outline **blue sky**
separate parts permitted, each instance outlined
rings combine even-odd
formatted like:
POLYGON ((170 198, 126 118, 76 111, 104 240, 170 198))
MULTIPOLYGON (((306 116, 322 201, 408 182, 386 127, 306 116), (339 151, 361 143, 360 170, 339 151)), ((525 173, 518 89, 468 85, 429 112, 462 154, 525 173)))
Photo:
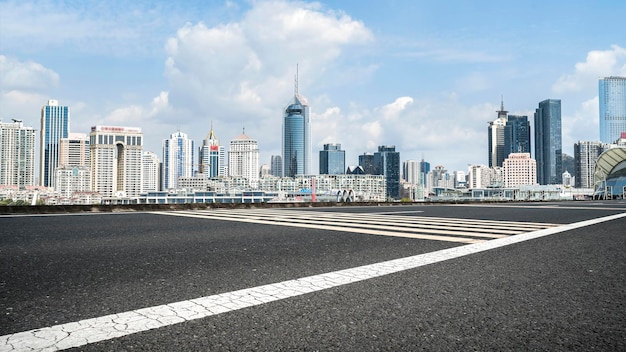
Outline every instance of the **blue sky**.
POLYGON ((626 29, 623 23, 626 1, 521 1, 509 4, 498 1, 326 1, 316 2, 282 1, 0 1, 0 120, 21 119, 27 125, 39 128, 40 108, 51 98, 71 107, 71 131, 87 133, 94 124, 142 127, 145 137, 144 149, 161 154, 161 141, 179 129, 200 145, 212 125, 223 146, 244 131, 259 142, 261 163, 269 163, 271 155, 280 154, 282 110, 293 96, 295 71, 299 67, 299 92, 307 97, 311 107, 314 160, 313 170, 317 170, 317 153, 324 143, 341 143, 349 166, 357 163, 358 154, 376 151, 378 145, 395 145, 403 160, 425 158, 432 166, 442 165, 450 171, 467 170, 467 164, 487 164, 487 122, 495 119, 501 96, 509 113, 531 115, 541 99, 562 99, 563 151, 571 155, 576 140, 598 140, 598 77, 626 74, 626 29))

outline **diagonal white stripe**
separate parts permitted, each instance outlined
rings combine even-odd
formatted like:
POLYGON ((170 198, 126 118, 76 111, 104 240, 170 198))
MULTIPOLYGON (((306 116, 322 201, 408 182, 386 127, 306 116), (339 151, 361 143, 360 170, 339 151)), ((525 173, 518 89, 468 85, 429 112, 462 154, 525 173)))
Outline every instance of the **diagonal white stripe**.
POLYGON ((460 257, 599 223, 626 217, 626 213, 619 214, 541 230, 480 243, 456 247, 419 255, 317 275, 205 297, 183 301, 63 324, 8 335, 0 336, 0 352, 9 351, 55 351, 84 345, 210 316, 344 285, 460 257))

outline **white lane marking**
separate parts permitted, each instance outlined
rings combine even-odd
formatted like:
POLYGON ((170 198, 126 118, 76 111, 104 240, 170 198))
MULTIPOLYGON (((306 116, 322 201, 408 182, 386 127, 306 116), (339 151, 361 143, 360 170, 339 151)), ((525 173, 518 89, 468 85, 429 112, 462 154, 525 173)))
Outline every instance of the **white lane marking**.
POLYGON ((11 351, 55 351, 75 347, 128 335, 236 310, 340 286, 465 256, 579 228, 626 217, 626 213, 614 215, 550 228, 475 244, 466 245, 418 255, 322 274, 230 292, 120 313, 6 335, 0 337, 0 352, 11 351))

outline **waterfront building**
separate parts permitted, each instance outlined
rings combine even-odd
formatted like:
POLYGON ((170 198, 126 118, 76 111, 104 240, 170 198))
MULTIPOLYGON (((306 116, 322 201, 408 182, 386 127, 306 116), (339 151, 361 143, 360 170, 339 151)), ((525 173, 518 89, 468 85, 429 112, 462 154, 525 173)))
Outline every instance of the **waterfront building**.
POLYGON ((510 153, 503 163, 502 172, 504 183, 504 187, 509 188, 528 185, 534 185, 537 183, 536 174, 536 161, 532 159, 530 153, 510 153))
POLYGON ((497 117, 493 122, 489 122, 488 131, 488 149, 489 147, 488 161, 489 167, 503 166, 501 165, 506 156, 505 149, 505 128, 507 121, 508 111, 504 111, 503 101, 501 101, 501 107, 499 111, 497 111, 497 117))
POLYGON ((468 166, 468 181, 467 188, 474 189, 481 189, 486 188, 492 184, 492 176, 493 172, 492 169, 485 165, 480 165, 477 164, 468 166))
POLYGON ((282 133, 282 150, 283 170, 282 175, 289 177, 311 173, 311 132, 309 112, 309 106, 306 98, 298 93, 297 75, 296 77, 295 94, 291 103, 284 109, 282 133))
POLYGON ((323 149, 319 153, 319 174, 341 174, 345 173, 345 151, 341 149, 341 144, 335 144, 324 144, 323 149))
POLYGON ((161 182, 160 181, 160 176, 161 164, 159 159, 156 153, 149 151, 145 151, 142 155, 142 183, 141 192, 159 191, 161 182))
POLYGON ((540 185, 557 184, 561 184, 562 170, 562 145, 561 122, 561 100, 553 99, 547 99, 539 103, 534 115, 535 141, 535 157, 537 165, 537 180, 540 185))
POLYGON ((25 187, 34 185, 35 181, 35 130, 31 127, 25 127, 21 121, 14 120, 10 123, 6 123, 0 122, 0 186, 14 186, 18 189, 24 189, 25 187))
POLYGON ((385 177, 387 193, 387 197, 395 199, 400 199, 401 186, 400 183, 400 153, 395 150, 395 146, 379 146, 377 151, 374 155, 374 166, 375 170, 374 174, 380 175, 384 175, 385 177))
POLYGON ((626 77, 618 77, 612 76, 599 79, 599 113, 600 141, 604 143, 613 143, 620 138, 621 133, 626 132, 626 77))
POLYGON ((163 140, 163 190, 178 189, 178 179, 181 177, 189 177, 193 176, 194 148, 194 141, 188 138, 187 134, 178 131, 170 135, 169 139, 163 140))
POLYGON ((92 126, 89 136, 91 183, 92 191, 98 192, 104 197, 136 197, 141 193, 142 177, 143 135, 140 128, 112 126, 99 126, 92 126))
POLYGON ((210 132, 204 140, 200 149, 199 158, 200 159, 199 166, 199 173, 201 173, 207 178, 212 178, 220 176, 224 176, 227 174, 226 161, 226 156, 225 147, 219 144, 219 140, 216 136, 211 125, 210 132))
POLYGON ((242 134, 230 141, 229 160, 229 176, 246 178, 251 185, 257 184, 259 179, 259 151, 257 141, 246 135, 245 130, 242 134))
POLYGON ((55 170, 59 165, 59 146, 61 138, 68 138, 70 129, 70 108, 67 106, 59 106, 58 100, 48 100, 48 103, 42 107, 41 112, 40 147, 40 153, 39 184, 46 187, 54 187, 55 170))

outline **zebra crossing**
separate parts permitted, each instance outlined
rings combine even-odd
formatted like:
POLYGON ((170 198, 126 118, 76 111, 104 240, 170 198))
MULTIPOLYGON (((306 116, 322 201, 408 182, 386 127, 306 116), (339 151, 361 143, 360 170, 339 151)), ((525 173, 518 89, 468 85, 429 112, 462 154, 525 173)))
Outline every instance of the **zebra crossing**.
POLYGON ((558 226, 559 224, 527 222, 502 221, 403 215, 395 215, 388 213, 353 213, 282 209, 213 209, 205 210, 162 212, 155 212, 155 214, 251 223, 266 225, 298 227, 374 235, 390 236, 462 243, 478 243, 486 241, 558 226))

